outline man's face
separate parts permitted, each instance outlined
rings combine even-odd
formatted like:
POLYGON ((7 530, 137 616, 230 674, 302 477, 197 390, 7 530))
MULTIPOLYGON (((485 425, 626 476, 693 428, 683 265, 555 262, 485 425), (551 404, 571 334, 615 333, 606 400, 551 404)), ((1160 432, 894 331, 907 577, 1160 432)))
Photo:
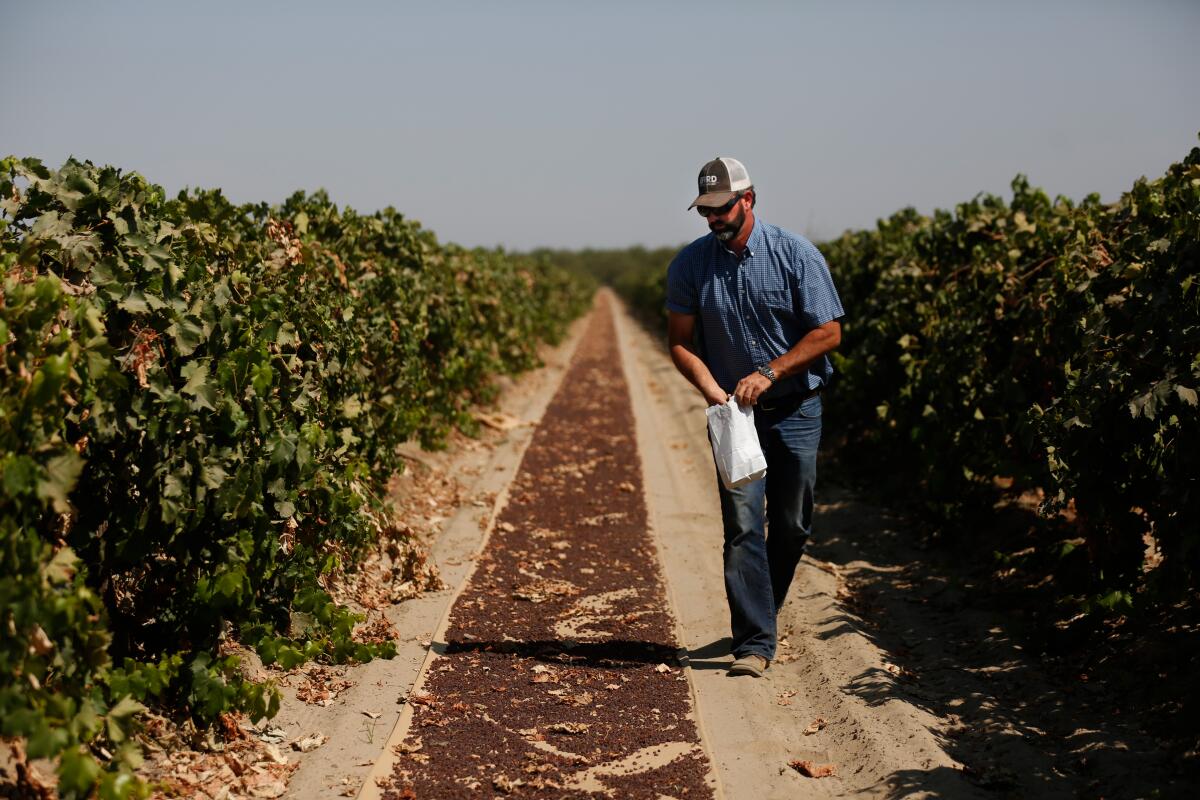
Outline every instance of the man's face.
POLYGON ((744 206, 744 198, 739 198, 738 202, 725 214, 720 216, 710 214, 707 218, 707 222, 710 229, 719 240, 723 242, 733 239, 744 226, 746 219, 746 212, 744 206))

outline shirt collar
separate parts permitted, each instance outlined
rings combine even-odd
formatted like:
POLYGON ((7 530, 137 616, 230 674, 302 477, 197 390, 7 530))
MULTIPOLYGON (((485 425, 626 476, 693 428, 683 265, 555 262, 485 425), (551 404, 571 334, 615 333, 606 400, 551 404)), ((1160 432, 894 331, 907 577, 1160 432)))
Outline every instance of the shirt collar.
POLYGON ((745 249, 740 257, 724 245, 715 235, 710 233, 717 245, 727 254, 736 259, 744 260, 748 258, 753 257, 761 241, 763 235, 760 220, 756 214, 753 224, 752 231, 747 241, 745 249))

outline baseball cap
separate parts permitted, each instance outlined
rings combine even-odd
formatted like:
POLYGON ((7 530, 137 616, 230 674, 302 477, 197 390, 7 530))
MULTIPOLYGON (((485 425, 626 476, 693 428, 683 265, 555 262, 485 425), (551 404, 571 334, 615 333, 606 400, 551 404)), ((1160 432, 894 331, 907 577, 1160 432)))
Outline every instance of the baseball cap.
POLYGON ((747 171, 742 163, 736 159, 719 157, 705 163, 698 176, 699 195, 688 208, 693 208, 700 204, 709 207, 721 207, 739 193, 752 188, 752 183, 747 171))

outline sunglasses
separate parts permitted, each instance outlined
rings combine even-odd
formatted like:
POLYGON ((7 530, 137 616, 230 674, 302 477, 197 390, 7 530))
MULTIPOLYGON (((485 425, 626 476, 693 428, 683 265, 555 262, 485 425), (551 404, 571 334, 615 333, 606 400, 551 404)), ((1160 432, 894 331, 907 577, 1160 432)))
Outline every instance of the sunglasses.
POLYGON ((696 209, 701 216, 706 218, 711 215, 723 216, 731 210, 741 197, 739 194, 729 201, 724 205, 720 207, 697 206, 696 209))

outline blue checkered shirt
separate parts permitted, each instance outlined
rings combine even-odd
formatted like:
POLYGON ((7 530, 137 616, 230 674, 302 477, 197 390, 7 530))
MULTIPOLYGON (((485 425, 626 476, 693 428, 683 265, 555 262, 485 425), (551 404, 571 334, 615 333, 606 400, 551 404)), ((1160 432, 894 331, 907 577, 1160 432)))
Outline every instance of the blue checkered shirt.
MULTIPOLYGON (((729 394, 740 380, 761 365, 785 353, 812 329, 845 315, 825 260, 817 248, 805 238, 756 219, 747 244, 740 257, 733 254, 711 233, 682 248, 668 267, 667 307, 670 311, 697 316, 700 355, 718 384, 729 394)), ((807 371, 777 382, 769 394, 779 396, 818 388, 830 379, 834 368, 827 356, 810 363, 807 371)))

